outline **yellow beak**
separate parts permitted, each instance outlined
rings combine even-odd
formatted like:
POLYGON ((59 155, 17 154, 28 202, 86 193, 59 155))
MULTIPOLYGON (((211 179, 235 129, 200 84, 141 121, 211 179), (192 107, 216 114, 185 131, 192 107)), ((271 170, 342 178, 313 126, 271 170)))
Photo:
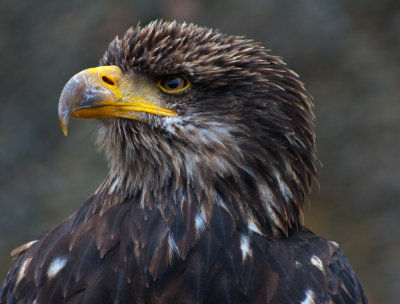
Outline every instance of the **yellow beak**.
POLYGON ((146 99, 146 96, 139 96, 133 92, 129 83, 130 80, 125 77, 119 67, 115 66, 99 66, 101 67, 87 69, 75 75, 68 81, 63 90, 60 97, 58 109, 59 121, 64 134, 66 136, 70 117, 79 118, 118 117, 138 120, 137 112, 145 112, 158 115, 167 116, 175 116, 177 112, 160 107, 154 103, 146 99))

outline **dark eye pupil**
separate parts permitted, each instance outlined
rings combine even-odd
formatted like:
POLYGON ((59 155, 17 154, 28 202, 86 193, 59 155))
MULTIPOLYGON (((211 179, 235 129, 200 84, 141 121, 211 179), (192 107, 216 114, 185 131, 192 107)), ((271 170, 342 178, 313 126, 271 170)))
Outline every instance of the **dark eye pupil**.
POLYGON ((170 79, 167 83, 167 85, 170 89, 174 89, 178 88, 182 80, 179 78, 172 78, 174 79, 170 79))

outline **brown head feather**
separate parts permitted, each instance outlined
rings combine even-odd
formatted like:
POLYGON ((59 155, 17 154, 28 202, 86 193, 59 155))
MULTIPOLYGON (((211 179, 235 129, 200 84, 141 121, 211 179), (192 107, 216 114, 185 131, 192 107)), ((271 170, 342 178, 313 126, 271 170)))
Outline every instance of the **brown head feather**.
MULTIPOLYGON (((280 58, 270 54, 261 46, 242 37, 224 35, 218 31, 189 24, 169 23, 156 21, 147 26, 129 29, 122 39, 115 38, 100 63, 106 65, 116 65, 126 72, 146 74, 156 78, 165 75, 182 73, 190 79, 192 86, 187 94, 176 96, 164 96, 170 108, 178 112, 177 119, 151 117, 147 124, 127 120, 105 119, 100 126, 99 139, 100 147, 105 150, 111 166, 110 177, 101 188, 105 192, 115 180, 124 181, 121 185, 121 193, 118 199, 113 195, 111 205, 142 189, 144 181, 151 185, 151 191, 156 192, 167 184, 175 192, 189 186, 209 210, 220 199, 238 220, 255 224, 264 235, 277 236, 301 225, 301 206, 310 193, 312 180, 315 176, 315 155, 312 105, 310 97, 296 74, 288 68, 280 58)), ((180 204, 179 199, 172 204, 180 204)))

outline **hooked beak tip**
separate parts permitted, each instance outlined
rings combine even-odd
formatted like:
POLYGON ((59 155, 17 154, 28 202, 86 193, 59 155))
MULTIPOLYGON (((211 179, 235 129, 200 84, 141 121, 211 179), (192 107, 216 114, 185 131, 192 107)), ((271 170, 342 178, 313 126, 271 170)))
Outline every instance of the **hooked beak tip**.
POLYGON ((62 130, 64 135, 67 136, 68 132, 68 126, 70 118, 70 111, 66 110, 63 111, 63 109, 59 109, 59 120, 60 126, 62 130))
POLYGON ((62 130, 64 135, 67 136, 68 135, 68 131, 67 126, 61 126, 62 130))

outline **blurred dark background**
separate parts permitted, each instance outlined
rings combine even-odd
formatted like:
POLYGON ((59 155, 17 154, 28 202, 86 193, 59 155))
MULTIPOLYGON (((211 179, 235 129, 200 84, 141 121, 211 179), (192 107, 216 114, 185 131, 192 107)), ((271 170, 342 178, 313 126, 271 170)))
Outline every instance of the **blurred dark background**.
POLYGON ((400 293, 400 28, 400 4, 399 0, 327 1, 275 1, 255 0, 241 1, 229 0, 107 1, 1 0, 0 6, 0 281, 4 278, 11 263, 9 252, 18 245, 34 239, 74 211, 96 188, 105 176, 107 168, 102 155, 96 152, 93 142, 95 135, 93 121, 72 121, 68 138, 64 137, 58 124, 57 111, 58 98, 63 86, 72 75, 85 68, 96 66, 108 44, 117 34, 122 35, 129 26, 148 22, 157 18, 192 22, 205 26, 217 28, 226 33, 246 36, 261 42, 275 54, 282 56, 289 66, 299 73, 315 100, 316 126, 319 157, 323 166, 319 170, 320 188, 315 187, 310 206, 305 205, 305 224, 318 234, 338 242, 359 275, 371 303, 399 303, 400 293))

